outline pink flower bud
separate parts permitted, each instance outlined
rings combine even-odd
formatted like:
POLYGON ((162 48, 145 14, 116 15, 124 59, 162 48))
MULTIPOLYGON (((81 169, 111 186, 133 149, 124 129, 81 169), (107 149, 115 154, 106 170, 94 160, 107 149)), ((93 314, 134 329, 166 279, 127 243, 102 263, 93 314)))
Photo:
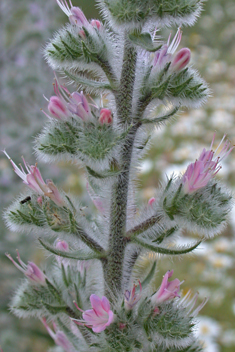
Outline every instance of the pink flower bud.
POLYGON ((81 29, 78 33, 80 37, 84 40, 86 39, 86 35, 84 30, 81 29))
POLYGON ((103 108, 102 108, 100 112, 100 114, 99 121, 101 125, 105 124, 107 125, 111 125, 113 121, 112 114, 112 113, 109 109, 103 108))
POLYGON ((41 207, 43 202, 42 196, 41 196, 37 198, 37 202, 41 207))
POLYGON ((48 106, 48 109, 52 116, 60 120, 63 120, 68 118, 69 116, 69 112, 66 106, 62 100, 57 96, 52 96, 50 99, 48 106))
POLYGON ((54 323, 53 324, 55 331, 55 332, 49 327, 47 323, 45 318, 44 318, 41 320, 47 330, 49 334, 53 339, 56 345, 61 347, 67 352, 73 352, 74 350, 73 346, 72 345, 68 339, 63 331, 58 330, 58 329, 54 323))
POLYGON ((157 305, 161 303, 169 300, 174 298, 175 297, 181 297, 179 296, 180 284, 183 282, 181 282, 177 279, 172 280, 174 281, 169 282, 168 280, 173 274, 173 270, 171 271, 167 271, 162 281, 161 285, 159 289, 151 298, 152 303, 155 305, 157 305))
POLYGON ((17 259, 19 263, 19 264, 13 260, 13 258, 9 255, 11 254, 6 254, 6 255, 19 270, 24 273, 24 275, 28 278, 34 283, 42 285, 45 285, 45 281, 46 277, 42 271, 40 270, 36 264, 32 262, 28 262, 27 266, 21 259, 18 250, 17 252, 17 259))
POLYGON ((69 17, 70 23, 77 26, 78 27, 88 27, 89 25, 89 23, 87 19, 82 10, 78 7, 72 7, 70 11, 71 13, 71 15, 69 17))
POLYGON ((92 309, 84 311, 83 311, 78 307, 76 303, 75 304, 77 308, 78 309, 83 312, 83 321, 74 319, 72 319, 76 324, 80 325, 84 325, 92 329, 95 333, 99 333, 105 330, 107 326, 108 326, 112 323, 114 319, 114 315, 113 311, 110 310, 110 303, 108 299, 104 296, 101 298, 94 294, 93 293, 90 297, 91 305, 92 305, 92 309))
POLYGON ((151 198, 150 198, 148 202, 148 206, 152 207, 153 203, 157 200, 153 197, 151 198))
POLYGON ((179 71, 183 69, 187 66, 189 62, 191 57, 191 53, 190 49, 186 48, 182 48, 176 55, 171 64, 171 66, 172 70, 177 71, 179 71))
POLYGON ((69 246, 67 242, 63 240, 62 241, 58 240, 56 243, 56 249, 67 252, 68 250, 69 252, 69 246))
POLYGON ((101 27, 102 26, 100 21, 98 20, 93 19, 90 23, 93 27, 98 29, 99 31, 101 27))
POLYGON ((140 300, 142 291, 142 286, 140 280, 139 283, 139 292, 140 293, 136 294, 136 288, 138 286, 134 284, 132 289, 131 291, 127 290, 126 290, 124 295, 125 297, 125 307, 127 310, 131 310, 137 303, 140 300))

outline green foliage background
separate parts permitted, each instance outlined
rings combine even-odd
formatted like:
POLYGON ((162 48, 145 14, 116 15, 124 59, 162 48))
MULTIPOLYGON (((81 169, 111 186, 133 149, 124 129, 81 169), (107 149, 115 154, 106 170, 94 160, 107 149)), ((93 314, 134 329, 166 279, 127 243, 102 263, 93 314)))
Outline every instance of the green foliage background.
MULTIPOLYGON (((235 144, 235 99, 234 95, 235 77, 235 4, 233 0, 208 0, 205 4, 205 10, 195 26, 183 29, 183 39, 181 46, 188 46, 193 52, 192 62, 211 86, 213 95, 203 108, 185 112, 161 130, 157 130, 152 142, 152 147, 145 159, 139 173, 140 185, 139 199, 148 200, 165 174, 183 171, 188 163, 198 156, 202 147, 209 146, 214 131, 217 131, 217 143, 225 132, 235 144)), ((42 56, 42 49, 48 39, 67 19, 56 4, 55 0, 39 0, 35 1, 25 0, 2 0, 0 4, 0 75, 1 79, 0 92, 0 149, 5 148, 15 161, 19 164, 21 154, 33 165, 33 137, 38 133, 46 120, 39 108, 46 110, 46 102, 43 98, 43 94, 48 97, 53 94, 52 84, 53 74, 47 66, 42 56)), ((185 280, 184 293, 191 287, 194 292, 199 291, 201 297, 210 296, 209 302, 201 314, 212 319, 202 317, 199 331, 208 352, 233 352, 235 348, 235 214, 233 211, 230 224, 222 236, 203 244, 204 250, 198 250, 195 255, 181 261, 167 262, 163 257, 159 262, 159 284, 161 276, 167 269, 175 268, 175 276, 185 280)), ((0 342, 4 352, 20 351, 45 351, 52 343, 41 323, 33 320, 20 321, 10 314, 7 306, 12 293, 19 283, 22 276, 3 254, 7 251, 13 254, 17 247, 25 261, 33 259, 36 263, 45 262, 44 253, 35 242, 34 236, 27 236, 11 233, 0 220, 1 235, 0 240, 0 280, 1 284, 0 297, 1 314, 0 319, 0 342)), ((51 178, 61 186, 84 197, 85 182, 81 170, 77 170, 73 165, 62 164, 53 166, 39 165, 45 178, 51 178)), ((0 181, 1 211, 22 191, 22 183, 13 172, 10 163, 0 154, 0 181)), ((227 184, 235 188, 235 157, 234 151, 224 165, 219 175, 227 184)), ((82 8, 88 18, 96 18, 98 13, 93 0, 74 0, 74 5, 82 8)), ((169 33, 163 32, 165 40, 169 33)), ((144 258, 147 266, 149 258, 144 258)))

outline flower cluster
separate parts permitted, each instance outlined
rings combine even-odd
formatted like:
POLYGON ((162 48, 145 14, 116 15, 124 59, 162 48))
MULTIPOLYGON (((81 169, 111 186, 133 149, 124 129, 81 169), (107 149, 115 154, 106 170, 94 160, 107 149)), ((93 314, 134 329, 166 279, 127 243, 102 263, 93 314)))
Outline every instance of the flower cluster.
POLYGON ((51 115, 46 114, 43 110, 43 112, 49 119, 51 116, 56 119, 65 121, 72 116, 78 117, 85 122, 89 122, 94 120, 94 115, 91 110, 90 105, 96 108, 95 116, 98 109, 98 115, 97 117, 100 124, 105 124, 110 125, 113 121, 112 117, 112 113, 109 109, 105 108, 100 108, 96 105, 88 103, 86 96, 81 92, 76 91, 72 93, 65 87, 60 85, 56 78, 54 86, 54 91, 56 95, 50 97, 48 105, 48 109, 51 115))
POLYGON ((180 28, 179 28, 172 41, 170 43, 171 35, 169 37, 167 43, 162 46, 161 49, 156 52, 153 61, 153 70, 158 72, 159 71, 163 69, 167 63, 170 63, 170 67, 171 71, 179 71, 185 68, 189 62, 191 57, 191 54, 190 49, 186 48, 182 48, 174 57, 174 55, 181 41, 182 36, 182 32, 180 28))
POLYGON ((207 150, 204 148, 199 157, 199 159, 189 165, 187 169, 182 178, 182 181, 184 192, 190 194, 206 186, 211 179, 218 173, 221 168, 220 164, 222 160, 228 156, 234 147, 231 147, 230 143, 228 140, 225 142, 223 147, 218 155, 215 154, 225 139, 226 135, 225 134, 215 152, 212 149, 215 138, 215 133, 209 150, 207 150))
MULTIPOLYGON (((55 204, 59 206, 63 206, 64 205, 64 201, 61 196, 57 188, 54 184, 52 180, 47 180, 46 183, 44 181, 38 168, 36 163, 35 166, 31 165, 31 167, 29 164, 25 162, 24 158, 22 158, 24 163, 25 168, 27 172, 28 173, 26 173, 21 165, 20 164, 21 169, 14 163, 8 154, 7 154, 5 150, 4 153, 10 161, 16 174, 22 179, 24 184, 25 184, 37 194, 40 196, 44 195, 45 196, 49 197, 55 204)), ((41 197, 38 198, 39 205, 42 201, 41 197)))

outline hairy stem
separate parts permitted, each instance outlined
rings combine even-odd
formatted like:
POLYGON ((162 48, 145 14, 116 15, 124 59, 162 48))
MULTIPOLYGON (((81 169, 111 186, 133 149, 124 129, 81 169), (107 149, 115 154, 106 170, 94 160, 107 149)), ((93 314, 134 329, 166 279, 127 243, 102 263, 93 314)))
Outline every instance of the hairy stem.
POLYGON ((132 128, 127 138, 122 150, 122 160, 121 158, 122 171, 116 183, 113 188, 112 196, 111 213, 110 235, 109 240, 109 247, 108 264, 104 266, 104 274, 107 287, 107 291, 106 295, 112 300, 112 298, 122 291, 123 264, 125 248, 127 243, 125 236, 126 228, 127 206, 129 182, 129 178, 131 159, 135 137, 139 126, 139 124, 135 124, 132 128), (110 290, 112 293, 110 296, 110 290))
POLYGON ((78 226, 77 225, 76 231, 77 229, 76 235, 90 248, 97 253, 102 254, 105 256, 105 250, 92 238, 82 229, 78 226))
POLYGON ((132 101, 134 85, 135 75, 136 69, 137 53, 135 48, 131 44, 129 40, 127 34, 126 36, 124 50, 123 63, 120 82, 120 86, 119 90, 116 94, 117 113, 119 121, 123 123, 127 123, 130 124, 132 119, 132 101))

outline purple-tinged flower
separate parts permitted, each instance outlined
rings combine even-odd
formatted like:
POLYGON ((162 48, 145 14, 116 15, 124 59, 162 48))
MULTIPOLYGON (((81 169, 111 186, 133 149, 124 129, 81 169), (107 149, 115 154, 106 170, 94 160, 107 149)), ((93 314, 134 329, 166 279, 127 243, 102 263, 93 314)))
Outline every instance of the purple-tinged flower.
POLYGON ((162 281, 161 285, 159 289, 151 298, 152 303, 157 306, 158 305, 163 302, 167 301, 176 297, 180 297, 179 294, 180 286, 182 283, 177 278, 169 282, 169 278, 171 278, 173 274, 173 270, 169 271, 167 271, 162 281))
POLYGON ((28 173, 26 173, 21 165, 21 169, 14 163, 8 154, 7 154, 5 150, 4 153, 10 161, 16 174, 22 179, 24 184, 25 184, 31 189, 39 195, 44 195, 50 198, 53 202, 59 206, 63 206, 64 202, 60 195, 59 191, 51 180, 47 180, 47 183, 45 183, 36 164, 34 165, 36 166, 31 165, 31 166, 27 163, 25 162, 24 158, 22 158, 24 163, 25 168, 27 172, 28 173))
POLYGON ((180 43, 182 37, 182 33, 180 28, 179 28, 173 39, 171 43, 170 42, 171 35, 169 36, 167 44, 163 45, 155 54, 153 61, 153 65, 154 69, 160 70, 165 66, 167 62, 171 62, 173 54, 177 49, 180 43))
POLYGON ((72 345, 66 336, 63 331, 57 330, 59 329, 55 326, 57 325, 53 323, 53 325, 55 332, 53 332, 53 331, 48 325, 45 318, 42 318, 41 320, 48 332, 54 341, 56 345, 61 347, 67 352, 73 352, 74 350, 73 346, 72 345))
POLYGON ((83 93, 73 92, 70 97, 70 101, 69 102, 68 107, 70 111, 71 112, 79 117, 84 121, 89 121, 91 118, 91 112, 88 101, 83 93))
POLYGON ((206 186, 208 183, 219 171, 221 169, 220 162, 230 154, 234 147, 230 147, 230 143, 228 140, 225 142, 223 147, 219 154, 216 157, 215 155, 220 146, 223 142, 226 136, 224 135, 219 145, 215 151, 211 150, 215 139, 215 134, 214 134, 210 148, 210 150, 203 149, 202 153, 200 154, 199 159, 189 165, 187 169, 182 178, 182 181, 184 192, 190 194, 206 186))
POLYGON ((57 96, 52 96, 49 101, 48 108, 48 109, 52 116, 60 120, 66 120, 70 115, 69 110, 68 110, 66 105, 62 99, 57 96))
POLYGON ((86 17, 82 11, 79 7, 74 7, 71 1, 72 0, 69 0, 70 7, 68 4, 66 0, 57 0, 57 3, 62 10, 68 17, 70 21, 70 23, 77 26, 78 27, 86 27, 90 24, 89 23, 86 17))
POLYGON ((108 109, 106 108, 102 108, 100 111, 99 123, 103 125, 103 124, 110 125, 112 124, 113 120, 112 116, 112 112, 108 109))
POLYGON ((78 306, 75 302, 75 304, 78 310, 82 312, 83 321, 74 319, 72 319, 76 324, 86 326, 92 329, 95 333, 99 333, 105 330, 107 326, 108 326, 112 323, 114 319, 114 315, 113 311, 110 310, 110 303, 108 299, 104 296, 101 298, 94 294, 93 293, 90 297, 92 308, 91 310, 82 311, 78 306))
POLYGON ((36 264, 32 262, 28 262, 27 266, 21 259, 18 250, 17 251, 17 259, 19 263, 15 262, 11 256, 11 255, 6 253, 6 255, 19 270, 24 273, 24 275, 28 278, 34 283, 41 285, 45 285, 45 281, 46 277, 42 271, 40 270, 36 264))
POLYGON ((127 310, 131 310, 137 304, 141 297, 142 290, 142 286, 140 281, 138 281, 139 283, 139 292, 140 293, 136 294, 136 289, 137 285, 134 284, 132 289, 131 291, 127 290, 126 290, 124 294, 125 298, 125 307, 127 310))
POLYGON ((191 53, 190 49, 186 48, 182 48, 176 55, 172 61, 171 65, 171 69, 174 71, 179 71, 183 69, 187 66, 189 62, 191 57, 191 53))

